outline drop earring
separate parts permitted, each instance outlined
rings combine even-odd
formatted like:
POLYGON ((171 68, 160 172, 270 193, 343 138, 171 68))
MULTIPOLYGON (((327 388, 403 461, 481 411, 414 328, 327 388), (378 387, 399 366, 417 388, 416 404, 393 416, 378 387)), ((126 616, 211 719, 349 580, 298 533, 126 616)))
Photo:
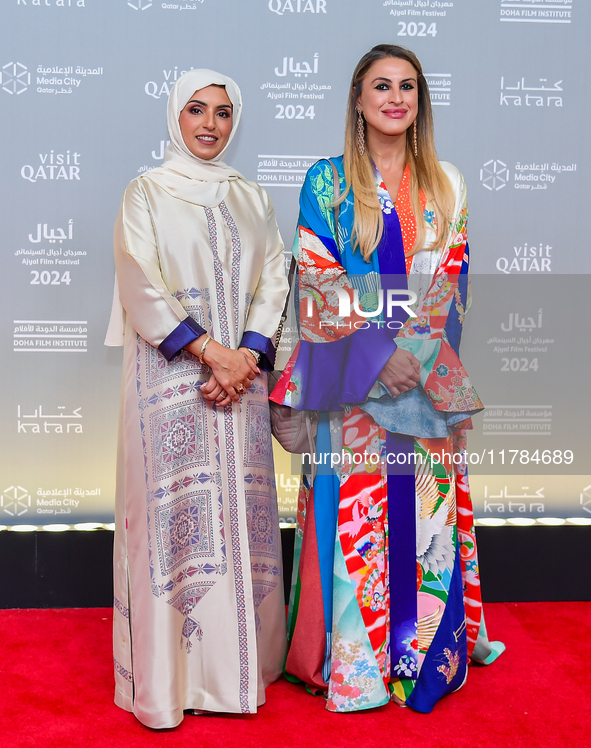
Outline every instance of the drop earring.
POLYGON ((355 107, 358 115, 357 124, 357 145, 358 151, 360 156, 363 156, 365 151, 365 143, 364 122, 362 113, 359 107, 355 107))
POLYGON ((416 118, 413 123, 413 140, 414 156, 417 157, 418 155, 417 132, 417 125, 416 118))

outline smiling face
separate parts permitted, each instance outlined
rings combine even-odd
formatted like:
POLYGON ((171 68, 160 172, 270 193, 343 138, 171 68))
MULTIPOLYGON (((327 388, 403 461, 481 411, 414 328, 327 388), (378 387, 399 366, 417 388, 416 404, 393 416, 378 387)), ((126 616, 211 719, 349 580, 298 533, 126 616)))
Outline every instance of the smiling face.
POLYGON ((225 147, 228 142, 232 129, 233 120, 232 111, 232 105, 224 87, 215 85, 211 85, 195 92, 180 114, 179 119, 180 130, 185 144, 194 155, 205 160, 210 160, 216 157, 225 147))
POLYGON ((418 111, 417 71, 411 63, 404 59, 388 57, 376 61, 369 69, 363 81, 361 92, 356 103, 362 112, 367 124, 367 136, 370 141, 375 137, 403 135, 416 119, 418 111))

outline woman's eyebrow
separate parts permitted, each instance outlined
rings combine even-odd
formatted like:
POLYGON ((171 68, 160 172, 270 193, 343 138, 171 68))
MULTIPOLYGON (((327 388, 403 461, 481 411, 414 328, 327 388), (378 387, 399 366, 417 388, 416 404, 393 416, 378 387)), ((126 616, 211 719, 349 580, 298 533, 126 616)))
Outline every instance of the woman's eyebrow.
MULTIPOLYGON (((207 103, 199 100, 190 100, 187 104, 194 103, 195 103, 205 107, 209 106, 208 105, 207 103)), ((217 106, 218 109, 223 108, 232 109, 232 105, 221 104, 217 106)))
MULTIPOLYGON (((377 77, 371 82, 374 83, 377 81, 384 81, 392 84, 392 80, 388 78, 384 77, 377 77)), ((404 83, 409 81, 413 81, 416 82, 416 78, 412 77, 409 77, 409 78, 401 80, 400 83, 404 83)))

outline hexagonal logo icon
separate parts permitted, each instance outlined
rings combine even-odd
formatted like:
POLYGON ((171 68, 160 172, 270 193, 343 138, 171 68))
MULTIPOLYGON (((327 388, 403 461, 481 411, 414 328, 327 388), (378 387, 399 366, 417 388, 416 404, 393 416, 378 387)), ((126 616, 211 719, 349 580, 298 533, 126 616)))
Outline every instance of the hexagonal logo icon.
POLYGON ((490 160, 484 164, 480 171, 480 180, 483 186, 490 191, 498 191, 504 188, 507 184, 509 180, 509 171, 506 164, 499 160, 490 160))
POLYGON ((27 490, 20 486, 10 486, 4 490, 0 498, 0 506, 5 513, 14 517, 18 517, 28 512, 31 505, 31 498, 27 490))
POLYGON ((152 0, 134 0, 134 2, 127 2, 128 6, 135 10, 146 10, 153 5, 152 0))
POLYGON ((4 91, 10 94, 21 94, 26 91, 30 83, 30 74, 26 66, 18 62, 9 62, 0 69, 0 85, 4 91))
POLYGON ((591 485, 589 485, 583 489, 580 495, 580 503, 583 510, 591 515, 591 485))

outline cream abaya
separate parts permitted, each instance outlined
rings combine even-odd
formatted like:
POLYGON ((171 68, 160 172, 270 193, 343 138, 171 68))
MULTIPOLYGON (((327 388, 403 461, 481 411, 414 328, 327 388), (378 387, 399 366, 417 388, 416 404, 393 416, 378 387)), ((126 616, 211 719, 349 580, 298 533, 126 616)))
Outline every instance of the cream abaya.
POLYGON ((169 99, 168 119, 171 141, 164 165, 132 181, 125 193, 114 233, 119 298, 115 302, 107 343, 116 344, 122 333, 125 348, 119 438, 115 547, 114 654, 117 704, 154 729, 179 725, 187 708, 220 712, 254 712, 265 700, 265 686, 280 676, 285 654, 285 619, 280 546, 265 372, 260 374, 238 402, 222 408, 205 401, 199 391, 211 372, 183 347, 206 330, 218 342, 235 349, 242 344, 262 352, 260 368, 272 368, 274 353, 272 342, 287 291, 282 244, 267 193, 219 160, 203 161, 192 155, 182 140, 177 116, 195 91, 212 84, 224 85, 233 106, 233 135, 240 117, 240 93, 234 81, 211 71, 190 71, 178 80, 169 99))

